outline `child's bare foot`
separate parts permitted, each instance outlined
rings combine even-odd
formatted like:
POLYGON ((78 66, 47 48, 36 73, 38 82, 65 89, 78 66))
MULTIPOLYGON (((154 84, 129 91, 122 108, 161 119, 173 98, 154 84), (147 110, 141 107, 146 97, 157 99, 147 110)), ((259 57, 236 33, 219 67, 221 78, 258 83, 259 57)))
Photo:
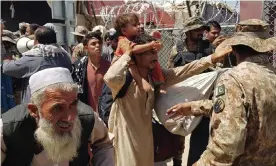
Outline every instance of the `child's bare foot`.
POLYGON ((154 90, 153 89, 151 85, 144 79, 142 79, 142 85, 137 85, 147 92, 154 90))
POLYGON ((167 94, 167 91, 165 90, 160 89, 159 93, 160 92, 162 94, 167 94))

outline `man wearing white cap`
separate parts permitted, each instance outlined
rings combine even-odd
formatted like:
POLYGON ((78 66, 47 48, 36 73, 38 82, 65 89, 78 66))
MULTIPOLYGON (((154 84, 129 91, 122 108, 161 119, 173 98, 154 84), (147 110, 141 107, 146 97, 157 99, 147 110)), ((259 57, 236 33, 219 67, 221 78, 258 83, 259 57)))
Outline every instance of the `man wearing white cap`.
POLYGON ((91 153, 90 148, 91 145, 94 156, 91 161, 93 165, 100 166, 114 166, 113 154, 114 155, 112 143, 113 136, 109 134, 104 124, 98 116, 92 110, 92 108, 79 101, 77 95, 78 87, 74 84, 69 70, 64 68, 50 68, 38 72, 32 75, 29 81, 31 92, 31 102, 27 104, 22 104, 10 110, 6 113, 2 115, 3 127, 3 132, 1 142, 1 161, 3 166, 20 165, 27 165, 40 166, 44 165, 77 166, 87 166, 91 159, 89 153, 91 153))

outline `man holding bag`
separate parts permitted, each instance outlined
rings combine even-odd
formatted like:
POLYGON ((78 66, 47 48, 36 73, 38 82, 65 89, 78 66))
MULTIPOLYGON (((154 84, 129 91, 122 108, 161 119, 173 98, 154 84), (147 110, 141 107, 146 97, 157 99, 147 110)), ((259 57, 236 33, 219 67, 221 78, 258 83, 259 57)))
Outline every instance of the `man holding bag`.
MULTIPOLYGON (((115 136, 114 145, 115 149, 116 163, 117 166, 141 166, 139 165, 149 166, 154 164, 153 137, 152 132, 152 111, 154 104, 154 100, 155 96, 153 91, 148 92, 140 91, 134 79, 129 86, 124 97, 115 100, 112 106, 109 119, 109 129, 115 136)), ((129 62, 134 59, 142 77, 152 84, 150 77, 150 70, 154 68, 158 59, 157 52, 153 51, 153 50, 134 55, 131 55, 131 47, 126 43, 125 48, 128 48, 129 51, 123 55, 111 66, 104 77, 105 82, 112 92, 113 99, 115 98, 126 82, 126 75, 128 70, 129 62)), ((217 52, 209 56, 196 61, 194 61, 184 66, 167 70, 164 70, 165 82, 165 86, 168 87, 194 75, 202 72, 222 58, 232 50, 230 49, 217 52)), ((136 38, 134 42, 138 44, 145 44, 154 40, 150 35, 142 34, 136 38)))
POLYGON ((276 106, 275 102, 276 96, 276 70, 269 61, 269 57, 267 53, 276 49, 276 37, 269 38, 269 24, 260 20, 255 19, 251 19, 241 22, 237 27, 237 33, 231 38, 224 41, 216 50, 217 51, 232 47, 233 53, 237 58, 238 66, 231 69, 224 73, 218 78, 215 88, 213 100, 205 100, 179 104, 169 109, 167 112, 171 117, 194 115, 195 116, 204 115, 211 116, 210 131, 209 142, 207 148, 196 163, 193 165, 204 166, 215 165, 213 166, 228 165, 242 166, 247 165, 265 165, 269 166, 276 165, 275 151, 276 145, 276 126, 275 122, 276 114, 276 106))

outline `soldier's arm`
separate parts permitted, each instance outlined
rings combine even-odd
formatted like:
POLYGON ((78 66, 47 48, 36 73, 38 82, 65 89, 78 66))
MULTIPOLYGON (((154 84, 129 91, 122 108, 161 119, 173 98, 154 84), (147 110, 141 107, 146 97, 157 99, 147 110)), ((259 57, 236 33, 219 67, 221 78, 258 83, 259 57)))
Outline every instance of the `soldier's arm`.
POLYGON ((211 127, 209 141, 207 148, 201 156, 199 160, 196 165, 199 166, 210 166, 208 165, 216 166, 227 165, 232 165, 234 160, 240 155, 244 153, 244 149, 246 137, 246 125, 247 123, 246 110, 244 106, 244 97, 243 92, 238 83, 229 74, 225 73, 219 78, 218 83, 215 90, 214 99, 213 111, 211 119, 211 127))
POLYGON ((212 112, 213 105, 213 101, 211 100, 201 100, 197 101, 193 101, 189 103, 191 103, 191 111, 194 116, 203 116, 210 117, 212 112))

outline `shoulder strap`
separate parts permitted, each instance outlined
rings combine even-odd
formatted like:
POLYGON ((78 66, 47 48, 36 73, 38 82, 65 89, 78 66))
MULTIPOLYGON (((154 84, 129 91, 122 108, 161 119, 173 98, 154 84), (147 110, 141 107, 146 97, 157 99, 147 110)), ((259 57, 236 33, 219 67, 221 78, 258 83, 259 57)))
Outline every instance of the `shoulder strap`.
POLYGON ((116 96, 114 100, 114 102, 117 98, 121 98, 124 97, 125 93, 126 95, 127 90, 131 83, 133 79, 133 78, 129 71, 128 71, 126 75, 126 79, 125 83, 116 96))

